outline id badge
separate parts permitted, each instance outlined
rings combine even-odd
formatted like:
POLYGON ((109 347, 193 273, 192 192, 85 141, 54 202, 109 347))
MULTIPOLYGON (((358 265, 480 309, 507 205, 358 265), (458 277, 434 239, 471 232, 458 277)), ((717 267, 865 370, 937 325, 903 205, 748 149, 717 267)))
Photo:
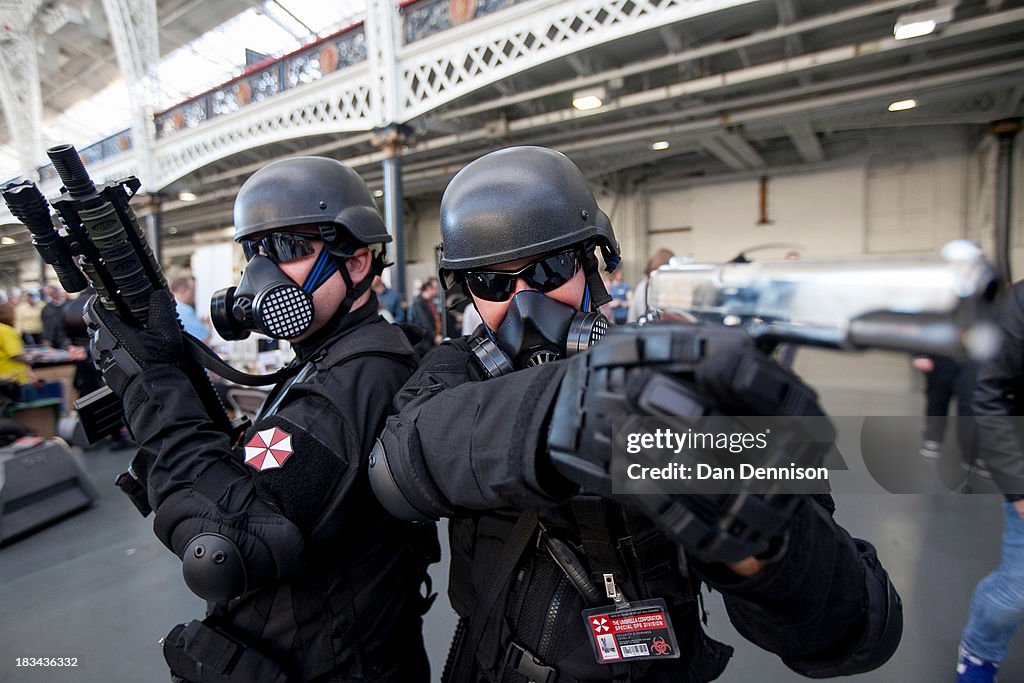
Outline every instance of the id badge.
POLYGON ((674 659, 680 656, 677 642, 665 602, 662 598, 630 602, 624 609, 612 605, 584 610, 582 614, 590 633, 590 641, 598 663, 608 664, 657 659, 674 659))

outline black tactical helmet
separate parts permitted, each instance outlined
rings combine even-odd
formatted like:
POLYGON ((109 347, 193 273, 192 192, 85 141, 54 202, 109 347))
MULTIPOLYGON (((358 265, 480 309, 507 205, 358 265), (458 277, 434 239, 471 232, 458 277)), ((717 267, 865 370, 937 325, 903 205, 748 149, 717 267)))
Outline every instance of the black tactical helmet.
POLYGON ((442 258, 439 264, 442 277, 450 283, 453 273, 552 252, 564 247, 591 241, 601 247, 610 271, 619 261, 619 248, 608 217, 598 206, 586 179, 573 162, 560 152, 536 146, 510 147, 490 153, 470 163, 455 176, 445 190, 441 203, 442 258))
POLYGON ((235 241, 262 232, 301 224, 332 225, 339 227, 338 241, 365 245, 391 242, 383 220, 364 182, 357 173, 339 161, 322 157, 306 156, 283 159, 269 164, 250 176, 239 190, 234 206, 235 241))

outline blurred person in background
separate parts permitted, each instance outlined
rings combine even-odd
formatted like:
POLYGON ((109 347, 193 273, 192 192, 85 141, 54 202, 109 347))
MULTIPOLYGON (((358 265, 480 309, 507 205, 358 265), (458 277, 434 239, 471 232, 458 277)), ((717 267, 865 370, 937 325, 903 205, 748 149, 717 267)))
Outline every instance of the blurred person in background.
POLYGON ((628 308, 627 322, 635 322, 647 312, 647 287, 651 273, 661 267, 668 264, 674 253, 666 248, 661 248, 656 251, 647 262, 644 273, 644 278, 638 283, 633 292, 632 299, 628 308))
POLYGON ((376 276, 373 283, 373 289, 377 296, 379 309, 382 316, 390 322, 397 323, 405 322, 406 315, 402 305, 401 297, 397 291, 388 287, 380 276, 376 276))
POLYGON ((614 323, 621 325, 626 323, 628 316, 632 298, 632 287, 624 281, 624 275, 622 269, 617 269, 610 274, 610 284, 608 288, 608 293, 612 297, 612 301, 608 305, 612 313, 611 318, 614 323))
POLYGON ((976 418, 979 450, 998 487, 1005 497, 1003 504, 1004 520, 1001 562, 997 569, 981 580, 974 591, 967 622, 962 633, 957 671, 957 683, 994 683, 1000 663, 1006 656, 1012 638, 1024 620, 1024 426, 1022 422, 1024 414, 1024 280, 1014 286, 1001 319, 1004 336, 1000 352, 990 360, 978 366, 972 406, 976 418))
POLYGON ((433 276, 424 279, 419 288, 419 294, 413 303, 411 322, 426 330, 434 346, 439 345, 443 338, 441 332, 441 313, 437 306, 438 282, 433 276))
MULTIPOLYGON (((912 358, 911 363, 913 368, 923 373, 925 378, 925 422, 919 454, 930 459, 939 459, 942 445, 945 439, 951 402, 955 402, 959 417, 969 417, 972 413, 971 401, 972 383, 970 369, 947 357, 919 355, 912 358)), ((969 463, 973 461, 969 423, 965 420, 956 420, 955 427, 964 462, 969 463)))
MULTIPOLYGON (((68 352, 70 360, 74 362, 87 361, 88 354, 84 346, 73 344, 67 332, 65 321, 66 309, 70 303, 63 288, 51 285, 46 285, 43 290, 43 296, 46 302, 43 307, 40 314, 42 325, 42 343, 56 349, 62 349, 68 352)), ((94 372, 90 361, 86 372, 94 372)))
POLYGON ((170 284, 170 288, 176 302, 176 311, 186 333, 205 343, 210 339, 211 334, 209 329, 200 319, 195 308, 195 280, 190 275, 177 278, 170 284))
POLYGON ((26 291, 15 308, 15 327, 22 336, 23 341, 27 344, 41 344, 43 328, 41 318, 42 304, 37 293, 33 291, 26 291))
POLYGON ((42 328, 42 342, 54 348, 63 348, 66 343, 67 337, 63 325, 63 307, 67 301, 66 294, 62 288, 47 284, 43 289, 43 297, 45 302, 40 313, 42 328))
POLYGON ((14 329, 15 315, 15 307, 9 303, 1 303, 0 308, 0 380, 15 383, 19 385, 26 384, 30 381, 31 372, 24 356, 24 350, 21 335, 14 329))

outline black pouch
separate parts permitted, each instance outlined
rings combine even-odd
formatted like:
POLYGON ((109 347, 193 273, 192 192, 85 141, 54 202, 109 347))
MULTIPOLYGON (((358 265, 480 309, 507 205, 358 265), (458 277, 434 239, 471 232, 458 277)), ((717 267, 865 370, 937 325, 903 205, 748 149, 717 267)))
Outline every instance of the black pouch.
POLYGON ((269 658, 220 629, 194 619, 190 623, 176 625, 163 641, 164 655, 173 675, 191 683, 251 683, 255 681, 262 683, 286 683, 290 679, 285 669, 269 658))

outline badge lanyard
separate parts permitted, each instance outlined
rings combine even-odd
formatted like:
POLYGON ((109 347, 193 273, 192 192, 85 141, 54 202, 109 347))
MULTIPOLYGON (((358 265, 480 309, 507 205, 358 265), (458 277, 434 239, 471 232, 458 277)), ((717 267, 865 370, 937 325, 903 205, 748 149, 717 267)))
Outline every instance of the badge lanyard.
POLYGON ((629 602, 616 586, 614 574, 604 574, 606 594, 615 604, 583 610, 582 615, 591 636, 590 640, 597 662, 604 664, 613 664, 636 661, 680 658, 679 649, 665 601, 659 598, 629 602))

